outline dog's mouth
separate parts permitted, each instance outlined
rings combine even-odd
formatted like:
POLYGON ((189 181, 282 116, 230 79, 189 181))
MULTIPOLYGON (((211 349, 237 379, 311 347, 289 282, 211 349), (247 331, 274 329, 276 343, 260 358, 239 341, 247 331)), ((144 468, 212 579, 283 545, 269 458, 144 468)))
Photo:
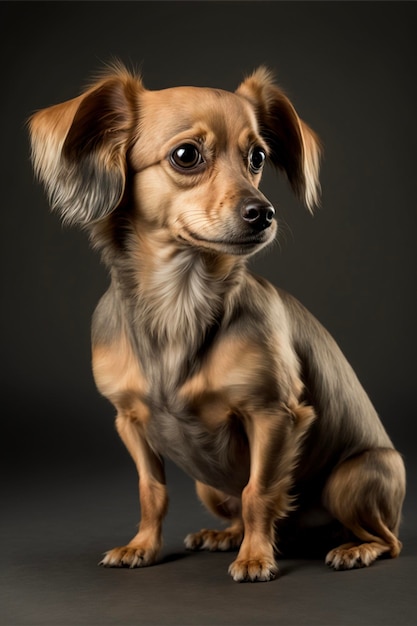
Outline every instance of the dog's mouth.
POLYGON ((270 243, 275 235, 275 228, 269 228, 259 233, 248 236, 238 236, 218 238, 209 238, 197 233, 184 226, 183 232, 177 236, 182 241, 192 245, 195 245, 220 252, 237 255, 247 255, 255 252, 262 247, 270 243))

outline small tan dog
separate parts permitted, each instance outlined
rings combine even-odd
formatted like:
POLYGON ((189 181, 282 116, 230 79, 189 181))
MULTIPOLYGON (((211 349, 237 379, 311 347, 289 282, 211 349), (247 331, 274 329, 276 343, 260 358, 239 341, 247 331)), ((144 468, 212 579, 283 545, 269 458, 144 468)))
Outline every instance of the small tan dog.
POLYGON ((102 565, 139 567, 155 563, 162 544, 162 523, 168 505, 162 456, 169 457, 197 481, 197 493, 209 510, 229 522, 223 531, 202 530, 185 538, 188 549, 240 550, 229 571, 235 581, 268 581, 278 574, 274 547, 279 538, 280 521, 287 517, 287 523, 320 507, 346 530, 350 540, 328 552, 325 562, 337 570, 368 566, 380 555, 398 556, 402 545, 397 537, 405 486, 405 469, 359 381, 332 338, 298 301, 246 270, 247 258, 274 240, 277 228, 273 207, 258 189, 265 160, 284 171, 293 189, 311 211, 318 198, 319 145, 316 136, 300 119, 289 100, 261 67, 233 93, 215 89, 184 87, 148 92, 139 78, 116 66, 79 97, 36 113, 30 120, 34 167, 48 192, 53 209, 59 211, 64 222, 85 227, 109 270, 112 284, 97 306, 93 321, 93 371, 99 391, 117 407, 117 429, 136 464, 140 479, 141 520, 138 533, 127 545, 106 552, 102 565))

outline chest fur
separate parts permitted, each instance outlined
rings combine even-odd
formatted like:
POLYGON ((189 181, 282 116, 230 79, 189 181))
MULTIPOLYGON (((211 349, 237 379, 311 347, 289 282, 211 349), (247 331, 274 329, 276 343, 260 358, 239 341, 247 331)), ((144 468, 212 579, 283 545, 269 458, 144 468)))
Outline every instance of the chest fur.
POLYGON ((299 393, 298 365, 295 356, 280 338, 285 335, 278 330, 259 331, 264 325, 254 311, 247 311, 241 307, 235 322, 224 320, 212 327, 206 323, 206 330, 197 341, 195 334, 183 331, 163 337, 155 337, 122 308, 110 291, 97 308, 93 324, 93 369, 96 383, 101 393, 111 401, 119 413, 141 424, 141 429, 154 451, 170 458, 194 478, 214 486, 227 487, 231 493, 236 493, 246 484, 249 470, 249 456, 244 417, 263 407, 279 402, 286 402, 291 395, 299 393))
POLYGON ((255 398, 267 404, 278 395, 276 365, 268 355, 266 347, 236 336, 233 332, 225 336, 221 333, 214 338, 209 338, 209 344, 190 360, 184 347, 174 344, 161 351, 143 342, 142 350, 133 348, 126 335, 117 342, 106 346, 96 346, 93 356, 94 374, 99 389, 114 405, 119 412, 140 423, 149 443, 156 453, 171 459, 193 478, 208 484, 228 489, 231 494, 239 493, 247 481, 249 472, 249 455, 244 426, 244 415, 251 410, 255 398))
POLYGON ((228 490, 232 494, 238 494, 247 482, 249 473, 249 452, 244 426, 245 398, 251 398, 254 381, 254 353, 248 350, 247 342, 244 348, 234 336, 212 344, 189 362, 186 355, 179 346, 171 346, 166 353, 162 352, 150 362, 146 374, 149 385, 143 398, 149 411, 145 428, 148 441, 156 452, 171 459, 193 478, 210 485, 228 490))
POLYGON ((146 437, 155 452, 170 459, 194 479, 229 492, 233 495, 238 495, 247 482, 249 474, 249 453, 247 441, 242 422, 239 417, 218 402, 216 419, 212 421, 204 419, 208 407, 204 403, 198 408, 189 403, 178 402, 178 398, 175 402, 166 401, 162 404, 155 404, 150 399, 151 416, 145 427, 146 437))

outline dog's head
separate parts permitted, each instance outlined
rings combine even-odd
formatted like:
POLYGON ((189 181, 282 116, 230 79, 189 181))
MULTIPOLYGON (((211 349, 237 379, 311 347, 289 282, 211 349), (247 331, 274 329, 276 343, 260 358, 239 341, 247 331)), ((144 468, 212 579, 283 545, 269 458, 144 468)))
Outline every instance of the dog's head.
POLYGON ((314 133, 298 116, 289 100, 273 82, 267 70, 260 68, 240 85, 235 93, 212 89, 183 87, 154 91, 146 90, 140 80, 121 67, 103 78, 77 98, 38 112, 30 120, 33 159, 35 170, 47 189, 52 207, 60 212, 64 222, 88 227, 106 219, 114 212, 126 210, 127 201, 139 228, 163 230, 172 239, 182 243, 228 254, 251 254, 274 238, 276 227, 273 207, 258 189, 265 161, 269 160, 286 175, 293 189, 311 211, 317 202, 318 192, 319 145, 314 133))

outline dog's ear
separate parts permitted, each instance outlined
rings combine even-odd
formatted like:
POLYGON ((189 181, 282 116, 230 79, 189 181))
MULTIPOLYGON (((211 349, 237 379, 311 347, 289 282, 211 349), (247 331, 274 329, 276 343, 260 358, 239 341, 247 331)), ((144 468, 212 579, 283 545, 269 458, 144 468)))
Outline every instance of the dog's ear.
POLYGON ((117 207, 123 196, 126 179, 126 152, 135 131, 138 113, 137 98, 143 88, 139 79, 120 68, 99 81, 79 97, 37 112, 29 120, 33 163, 36 174, 46 187, 52 209, 58 210, 64 223, 85 226, 106 216, 117 207))
POLYGON ((275 85, 271 74, 266 68, 261 67, 245 80, 237 89, 236 93, 248 100, 254 107, 262 135, 270 148, 270 157, 274 165, 285 172, 294 191, 311 212, 319 202, 320 185, 318 178, 320 156, 321 150, 319 141, 316 135, 299 117, 290 101, 280 88, 275 85))

